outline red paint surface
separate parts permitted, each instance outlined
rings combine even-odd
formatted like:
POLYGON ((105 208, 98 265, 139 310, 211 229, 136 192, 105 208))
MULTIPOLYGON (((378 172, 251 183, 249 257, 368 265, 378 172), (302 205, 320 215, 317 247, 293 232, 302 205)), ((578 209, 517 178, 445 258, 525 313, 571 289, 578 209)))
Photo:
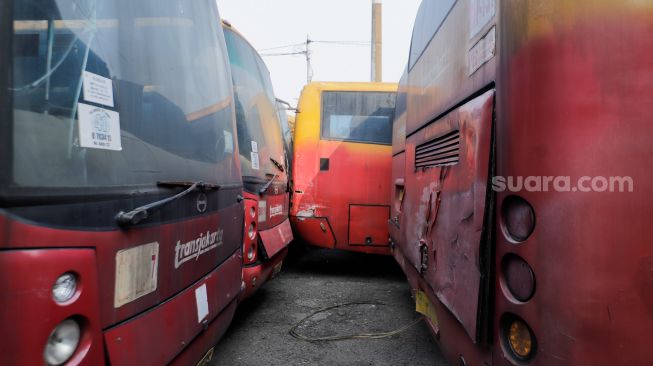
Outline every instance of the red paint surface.
MULTIPOLYGON (((291 215, 297 218, 291 222, 295 225, 295 230, 306 243, 317 246, 332 247, 331 240, 328 235, 318 234, 325 231, 309 218, 323 218, 328 221, 328 228, 335 238, 335 248, 370 253, 389 254, 387 221, 388 216, 391 168, 391 150, 389 146, 371 145, 338 141, 319 140, 318 146, 295 146, 295 166, 293 171, 295 186, 291 215), (381 219, 377 212, 373 212, 373 217, 364 224, 360 216, 354 218, 353 229, 349 207, 354 205, 376 205, 385 207, 385 218, 381 219), (319 171, 319 158, 329 158, 329 171, 319 171), (372 245, 360 245, 359 238, 373 237, 372 245), (310 227, 302 227, 305 223, 310 227)), ((327 225, 322 219, 322 224, 327 225)))
MULTIPOLYGON (((495 277, 489 288, 494 297, 480 304, 492 313, 486 339, 476 344, 464 330, 467 320, 450 311, 451 306, 435 294, 442 290, 436 277, 422 276, 414 268, 420 257, 411 241, 397 247, 402 256, 396 256, 413 285, 430 294, 440 318, 438 341, 451 364, 457 364, 461 354, 469 364, 489 363, 486 352, 490 351, 492 365, 519 365, 501 343, 500 318, 510 312, 524 319, 534 331, 538 343, 532 365, 593 365, 650 364, 653 357, 650 341, 653 337, 653 249, 648 231, 653 210, 653 175, 648 167, 653 163, 652 131, 653 67, 653 10, 647 2, 571 1, 497 1, 497 56, 471 76, 459 71, 466 67, 467 50, 478 39, 468 34, 468 3, 458 1, 408 79, 408 130, 411 137, 421 132, 421 128, 451 111, 480 91, 496 88, 494 174, 501 176, 570 176, 573 185, 581 176, 630 176, 634 183, 634 192, 532 192, 525 190, 516 193, 532 205, 536 216, 534 233, 521 244, 510 239, 502 225, 501 210, 504 199, 515 193, 503 192, 494 194, 490 264, 486 275, 495 277), (531 265, 537 282, 534 296, 525 303, 516 301, 502 283, 500 264, 505 255, 517 254, 531 265)), ((417 201, 422 192, 410 183, 411 165, 406 165, 406 187, 409 200, 417 201)), ((437 257, 452 269, 459 252, 437 257)))
POLYGON ((385 227, 389 219, 390 209, 388 206, 374 206, 350 205, 349 210, 349 241, 350 245, 362 245, 387 246, 388 234, 386 230, 378 230, 377 227, 385 227))
POLYGON ((241 293, 240 302, 250 297, 267 282, 276 276, 275 268, 279 269, 288 252, 288 248, 285 248, 273 257, 263 262, 258 263, 254 265, 243 266, 243 280, 245 287, 241 293), (253 283, 254 278, 256 278, 256 284, 253 283))
POLYGON ((301 238, 310 238, 310 244, 316 246, 326 248, 335 248, 336 243, 336 239, 331 228, 328 218, 316 218, 294 217, 291 216, 291 221, 296 235, 301 238))
MULTIPOLYGON (((0 266, 0 287, 4 288, 0 316, 9 317, 0 322, 0 335, 9 341, 0 343, 12 347, 0 354, 0 364, 14 365, 41 364, 46 340, 53 327, 60 321, 72 315, 86 318, 88 327, 81 349, 90 345, 85 357, 75 358, 73 364, 97 365, 103 362, 101 330, 157 307, 167 323, 176 322, 179 312, 168 312, 166 307, 174 302, 166 302, 216 268, 223 258, 237 257, 238 265, 225 267, 219 288, 232 288, 230 295, 234 299, 239 292, 242 260, 240 252, 241 232, 229 229, 242 226, 242 206, 234 205, 224 211, 170 224, 140 228, 100 232, 69 230, 37 226, 0 214, 0 261, 8 261, 0 266), (114 308, 115 270, 115 258, 118 251, 153 242, 159 242, 158 285, 155 291, 118 308, 114 308), (207 232, 213 232, 218 228, 224 228, 222 245, 175 269, 175 248, 178 243, 196 239, 207 232), (54 304, 50 294, 52 285, 58 276, 68 271, 78 273, 84 291, 75 302, 64 307, 54 304), (15 325, 16 314, 26 314, 25 309, 34 309, 20 326, 15 325), (11 255, 20 255, 20 258, 10 259, 11 255)), ((164 343, 169 339, 176 339, 177 335, 162 332, 148 335, 147 349, 151 350, 152 344, 164 343)), ((179 323, 184 337, 198 329, 194 323, 179 323)), ((135 353, 124 357, 139 360, 143 357, 154 357, 154 353, 143 356, 135 353)), ((227 302, 213 304, 212 312, 220 312, 227 302)), ((196 309, 192 307, 180 312, 196 315, 196 309)))
POLYGON ((240 297, 241 301, 251 296, 268 281, 272 278, 274 266, 280 265, 287 253, 287 247, 293 239, 293 235, 288 217, 289 193, 284 190, 278 195, 265 194, 261 196, 245 192, 245 230, 243 248, 243 257, 244 265, 242 271, 242 280, 244 287, 240 297), (261 206, 258 204, 262 201, 266 202, 265 221, 258 221, 261 206), (254 223, 256 230, 255 238, 249 238, 248 230, 250 223, 254 223), (250 260, 246 258, 250 246, 255 246, 256 256, 250 260), (271 212, 270 208, 279 206, 283 207, 279 213, 271 212), (257 284, 253 285, 254 277, 257 284))
POLYGON ((277 226, 270 229, 259 232, 260 237, 267 255, 270 257, 274 256, 289 245, 289 243, 293 240, 293 236, 289 219, 287 219, 277 226))
POLYGON ((104 358, 104 348, 101 336, 99 293, 95 252, 91 249, 79 249, 32 249, 5 251, 0 252, 0 349, 0 364, 8 366, 39 365, 44 364, 43 352, 49 336, 53 329, 64 320, 73 317, 82 325, 82 340, 69 365, 100 365, 104 358), (52 297, 52 287, 56 279, 65 272, 73 272, 80 279, 77 293, 69 303, 59 305, 52 297))
MULTIPOLYGON (((192 286, 163 304, 140 316, 105 331, 104 336, 110 362, 116 365, 153 366, 167 364, 200 334, 202 333, 205 326, 198 318, 195 290, 202 286, 206 286, 209 313, 204 320, 207 325, 217 319, 219 314, 238 298, 241 286, 238 282, 240 278, 241 257, 239 253, 234 255, 216 269, 192 286)), ((228 323, 231 319, 222 319, 228 323)))
MULTIPOLYGON (((406 184, 411 190, 403 203, 406 214, 405 227, 406 243, 422 243, 427 247, 428 255, 424 277, 431 285, 439 301, 453 313, 463 325, 471 339, 477 339, 477 318, 482 270, 480 266, 482 242, 485 216, 492 128, 492 119, 494 107, 494 92, 490 91, 467 103, 408 138, 406 142, 406 169, 411 173, 406 175, 406 184), (454 165, 424 169, 415 169, 415 147, 455 130, 459 131, 460 141, 459 162, 454 165)), ((421 252, 413 250, 408 258, 415 269, 420 270, 422 258, 421 252)))

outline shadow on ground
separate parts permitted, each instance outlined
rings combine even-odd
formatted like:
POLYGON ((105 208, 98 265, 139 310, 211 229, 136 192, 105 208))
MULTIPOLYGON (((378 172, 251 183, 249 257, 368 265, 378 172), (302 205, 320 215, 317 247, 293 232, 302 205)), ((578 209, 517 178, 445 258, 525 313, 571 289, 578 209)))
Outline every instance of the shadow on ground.
POLYGON ((406 279, 392 257, 310 248, 294 242, 281 274, 258 291, 255 296, 240 304, 230 328, 216 348, 213 365, 446 365, 444 360, 423 322, 419 322, 404 332, 381 339, 352 339, 312 343, 294 338, 288 332, 292 327, 314 312, 326 307, 355 302, 366 303, 335 308, 318 314, 302 322, 297 330, 303 335, 313 337, 333 336, 386 331, 400 328, 418 318, 406 279))

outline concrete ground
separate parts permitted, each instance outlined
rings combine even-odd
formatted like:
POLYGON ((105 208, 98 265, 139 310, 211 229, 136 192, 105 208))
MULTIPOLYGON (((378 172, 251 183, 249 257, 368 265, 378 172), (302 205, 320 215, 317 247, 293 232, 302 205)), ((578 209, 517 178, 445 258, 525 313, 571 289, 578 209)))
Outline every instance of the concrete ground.
POLYGON ((338 304, 355 303, 316 314, 302 323, 297 332, 305 336, 316 337, 387 331, 399 328, 418 318, 406 279, 392 257, 377 256, 304 247, 296 243, 291 246, 291 251, 279 276, 267 284, 253 297, 241 304, 229 329, 216 348, 212 365, 391 365, 430 366, 447 364, 422 320, 404 332, 381 339, 350 339, 312 343, 292 337, 288 332, 294 325, 317 310, 338 304))

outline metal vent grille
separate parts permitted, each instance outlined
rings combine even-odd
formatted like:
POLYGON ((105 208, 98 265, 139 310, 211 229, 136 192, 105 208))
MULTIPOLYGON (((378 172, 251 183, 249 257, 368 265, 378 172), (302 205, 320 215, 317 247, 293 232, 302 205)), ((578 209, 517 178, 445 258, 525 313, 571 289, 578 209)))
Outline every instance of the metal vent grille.
POLYGON ((459 160, 460 146, 460 135, 459 130, 454 130, 416 147, 415 162, 415 168, 429 168, 457 164, 459 160))

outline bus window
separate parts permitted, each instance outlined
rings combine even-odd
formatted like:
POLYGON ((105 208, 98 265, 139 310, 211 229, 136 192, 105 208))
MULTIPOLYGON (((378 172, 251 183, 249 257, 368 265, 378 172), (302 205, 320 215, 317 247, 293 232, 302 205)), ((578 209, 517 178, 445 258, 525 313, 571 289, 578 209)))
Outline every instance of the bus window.
POLYGON ((456 0, 424 0, 421 4, 414 25, 409 58, 409 68, 412 68, 422 54, 437 31, 444 21, 456 2, 456 0))
POLYGON ((60 187, 71 188, 154 184, 158 181, 186 181, 190 172, 197 180, 211 182, 222 176, 230 182, 239 182, 236 166, 230 166, 226 171, 217 164, 232 156, 234 149, 230 88, 222 81, 227 75, 227 66, 218 56, 225 53, 217 37, 214 23, 195 20, 207 12, 202 2, 172 0, 137 2, 124 1, 104 2, 87 0, 82 2, 62 1, 44 7, 41 1, 23 1, 14 3, 14 25, 16 41, 13 47, 13 184, 23 187, 60 187))
POLYGON ((395 93, 375 92, 354 92, 324 91, 322 95, 322 138, 355 142, 386 144, 391 144, 392 134, 392 122, 394 114, 395 93))
POLYGON ((274 93, 265 81, 269 81, 269 76, 263 77, 267 72, 264 66, 248 44, 231 30, 224 29, 232 71, 236 109, 236 119, 243 122, 237 124, 237 132, 242 173, 243 177, 266 179, 266 174, 273 174, 277 172, 270 158, 283 162, 283 144, 280 138, 281 134, 275 104, 274 93))

